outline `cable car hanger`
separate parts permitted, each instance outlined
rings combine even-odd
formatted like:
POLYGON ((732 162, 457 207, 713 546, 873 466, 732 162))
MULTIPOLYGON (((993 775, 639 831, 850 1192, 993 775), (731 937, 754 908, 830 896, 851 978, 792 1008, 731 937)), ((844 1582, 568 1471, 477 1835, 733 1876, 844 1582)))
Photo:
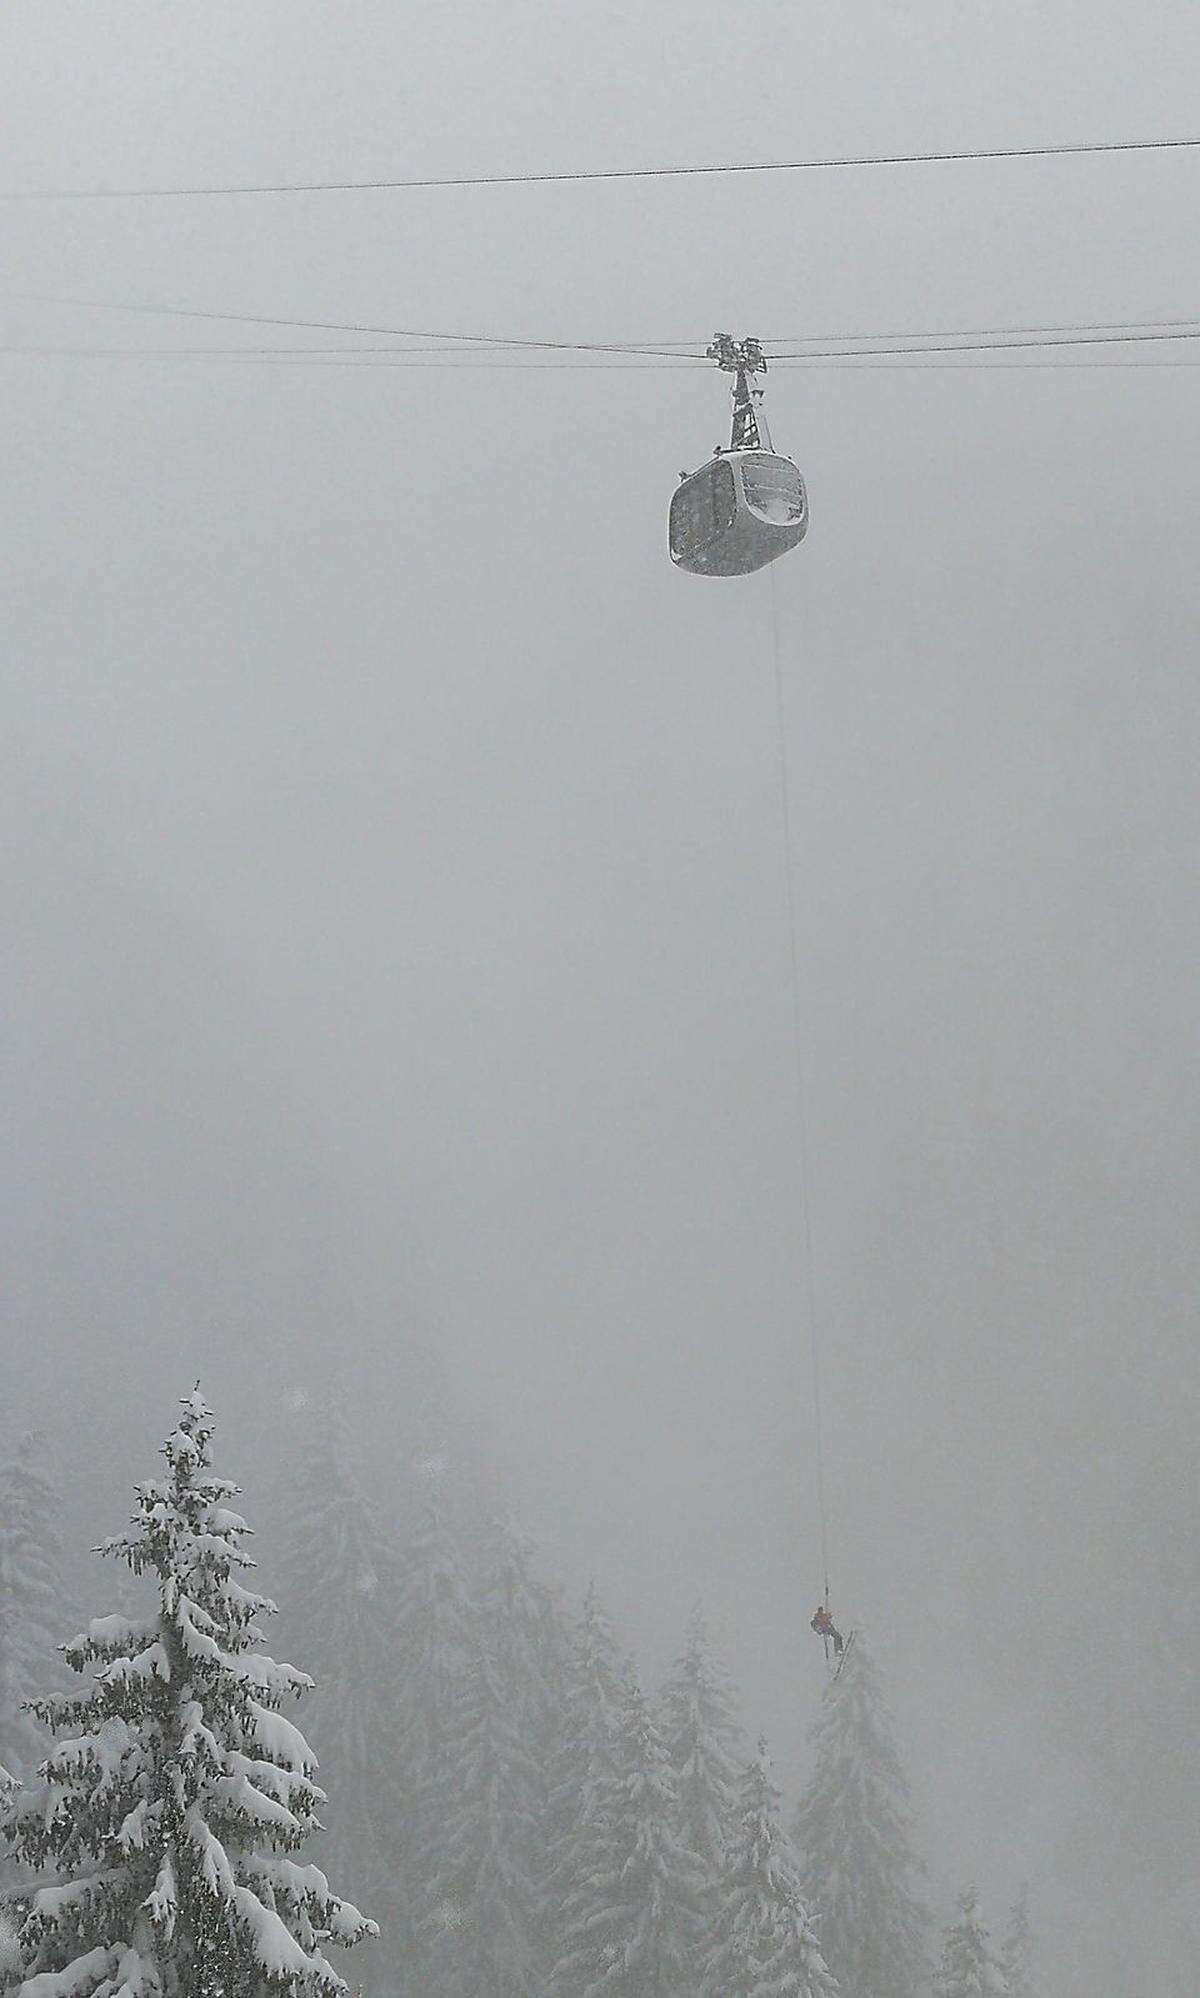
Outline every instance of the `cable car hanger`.
POLYGON ((717 445, 709 462, 694 473, 682 473, 669 510, 669 550, 674 565, 696 575, 729 576, 753 573, 797 545, 807 532, 809 512, 803 476, 791 459, 774 451, 762 404, 763 390, 754 386, 755 377, 766 372, 767 364, 760 340, 749 336, 738 342, 725 332, 716 334, 705 356, 734 377, 731 435, 728 448, 717 445))
MULTIPOLYGON (((718 333, 707 348, 705 358, 713 360, 722 371, 734 373, 733 414, 730 449, 760 449, 770 452, 772 447, 765 416, 761 411, 764 390, 751 387, 752 376, 767 372, 767 361, 759 340, 749 336, 738 344, 727 333, 718 333)), ((717 446, 715 455, 721 455, 721 447, 717 446)))

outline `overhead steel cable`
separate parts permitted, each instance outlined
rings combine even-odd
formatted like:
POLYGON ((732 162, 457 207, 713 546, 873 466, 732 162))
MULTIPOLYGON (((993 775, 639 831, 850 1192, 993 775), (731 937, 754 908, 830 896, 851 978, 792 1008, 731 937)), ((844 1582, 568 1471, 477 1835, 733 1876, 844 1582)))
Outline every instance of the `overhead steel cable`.
MULTIPOLYGON (((11 290, 4 293, 10 300, 134 315, 356 335, 365 339, 439 343, 423 350, 413 345, 392 349, 376 346, 349 350, 354 358, 390 359, 404 365, 406 355, 423 352, 587 354, 630 358, 651 363, 676 362, 704 364, 707 358, 701 342, 587 342, 527 336, 508 336, 227 311, 181 305, 146 303, 11 290)), ((1190 341, 1200 338, 1200 315, 1192 319, 1064 324, 1042 327, 964 329, 935 332, 793 336, 795 345, 767 356, 772 364, 912 355, 1045 350, 1068 347, 1190 341)))
POLYGON ((933 339, 917 343, 799 350, 771 357, 776 362, 856 357, 987 352, 997 353, 1107 345, 1170 341, 1188 341, 1200 338, 1200 325, 1193 323, 1187 326, 1138 331, 1094 332, 1082 328, 1077 332, 1028 338, 969 341, 933 339))
POLYGON ((689 357, 635 360, 572 360, 569 356, 546 360, 510 353, 506 359, 478 357, 478 349, 464 355, 460 350, 414 348, 407 351, 421 357, 431 351, 442 355, 442 359, 407 359, 404 350, 209 347, 189 348, 52 347, 27 345, 0 345, 0 355, 29 358, 106 360, 209 361, 300 367, 346 368, 366 373, 385 370, 414 371, 423 368, 452 372, 470 370, 576 372, 682 372, 703 364, 689 357))
POLYGON ((997 325, 930 329, 894 328, 874 333, 848 334, 838 331, 763 338, 760 343, 769 362, 788 356, 766 351, 849 341, 913 341, 985 338, 1017 338, 1021 336, 1062 334, 1076 332, 1115 332, 1200 327, 1200 315, 1181 318, 1147 315, 1137 319, 1025 324, 1013 326, 997 325))
MULTIPOLYGON (((213 362, 252 367, 339 369, 362 373, 411 372, 433 369, 442 372, 682 372, 701 364, 688 361, 536 359, 517 355, 501 360, 474 357, 408 360, 397 358, 389 351, 255 348, 159 349, 49 347, 0 345, 0 358, 69 359, 110 361, 213 362)), ((927 360, 898 358, 864 352, 857 355, 780 362, 783 371, 940 373, 1041 371, 1061 374, 1106 370, 1110 372, 1200 371, 1200 359, 1158 358, 1143 361, 1088 357, 1067 361, 1030 359, 988 360, 931 353, 927 360)))
POLYGON ((1183 136, 1160 139, 1128 139, 1001 147, 815 156, 800 159, 705 163, 668 166, 522 172, 494 174, 163 186, 5 190, 0 198, 12 201, 191 199, 310 194, 452 190, 496 187, 625 182, 735 175, 814 172, 1123 155, 1164 154, 1200 150, 1200 137, 1183 136))
MULTIPOLYGON (((439 344, 418 344, 404 347, 330 346, 210 345, 205 347, 70 345, 26 344, 0 345, 0 352, 51 357, 159 359, 306 359, 333 363, 341 360, 382 363, 404 361, 407 357, 435 355, 470 366, 478 357, 493 354, 507 356, 510 365, 520 365, 521 354, 510 347, 476 346, 466 349, 439 344)), ((649 353, 632 364, 668 368, 702 365, 697 356, 649 353)), ((545 365, 584 365, 565 361, 545 365)))
POLYGON ((704 342, 594 343, 401 327, 360 322, 345 322, 216 310, 181 305, 147 304, 31 291, 6 289, 3 295, 12 301, 66 306, 81 309, 234 324, 356 334, 363 337, 437 341, 472 347, 630 355, 694 360, 703 359, 704 342))

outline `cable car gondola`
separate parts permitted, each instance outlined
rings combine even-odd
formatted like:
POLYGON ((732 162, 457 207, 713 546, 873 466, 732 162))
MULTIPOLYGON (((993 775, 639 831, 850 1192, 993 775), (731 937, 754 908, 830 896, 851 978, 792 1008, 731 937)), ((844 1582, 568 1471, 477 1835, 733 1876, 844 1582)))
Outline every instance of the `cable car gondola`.
POLYGON ((718 446, 711 460, 694 474, 684 474, 672 499, 669 524, 669 549, 674 565, 696 575, 727 576, 753 573, 795 546, 804 538, 808 525, 808 503, 803 477, 791 459, 774 452, 761 403, 763 390, 751 388, 752 377, 767 370, 760 343, 750 337, 737 344, 728 334, 718 334, 706 353, 721 369, 734 373, 732 432, 728 451, 718 446))

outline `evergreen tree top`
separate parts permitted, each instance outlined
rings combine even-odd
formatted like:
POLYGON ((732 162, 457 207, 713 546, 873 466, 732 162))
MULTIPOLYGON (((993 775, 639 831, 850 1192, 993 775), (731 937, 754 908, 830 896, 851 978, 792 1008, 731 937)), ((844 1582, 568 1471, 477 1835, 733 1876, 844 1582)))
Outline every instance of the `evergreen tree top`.
POLYGON ((593 1817, 579 1832, 573 1883, 565 1898, 563 1947, 551 1979, 552 1989, 575 1998, 673 1998, 683 1987, 689 1955, 699 1936, 702 1871, 676 1831, 677 1800, 671 1767, 648 1701, 636 1686, 626 1692, 614 1729, 611 1764, 599 1776, 593 1817))
POLYGON ((992 1949, 990 1937, 981 1917, 976 1890, 970 1887, 959 1898, 957 1920, 945 1933, 942 1957, 936 1984, 938 1998, 1006 1998, 1007 1988, 1004 1976, 992 1949))
POLYGON ((624 1700, 626 1683, 613 1632, 593 1586, 589 1585, 568 1649, 549 1767, 544 1874, 553 1898, 579 1873, 581 1844, 589 1835, 598 1807, 600 1785, 613 1771, 616 1722, 624 1700))
POLYGON ((1001 1953, 1001 1965, 1008 1998, 1037 1998, 1037 1981, 1034 1965, 1035 1954, 1028 1885, 1023 1885, 1013 1906, 1001 1953))
POLYGON ((908 1787, 893 1739, 891 1718, 884 1701, 877 1672, 867 1647, 859 1634, 836 1677, 829 1682, 810 1736, 815 1750, 815 1776, 800 1809, 803 1819, 827 1810, 865 1802, 880 1833, 891 1842, 906 1838, 909 1826, 908 1787))
POLYGON ((349 1944, 377 1931, 355 1908, 332 1894, 322 1872, 293 1858, 316 1823, 315 1760, 301 1732, 279 1711, 284 1701, 312 1685, 307 1675, 264 1655, 256 1619, 275 1608, 238 1579, 253 1564, 243 1546, 250 1527, 227 1503, 238 1487, 211 1471, 212 1415, 197 1388, 183 1401, 180 1423, 163 1446, 169 1476, 139 1483, 131 1528, 97 1550, 157 1580, 158 1614, 96 1618, 62 1649, 75 1672, 92 1671, 91 1689, 77 1696, 36 1701, 35 1710, 62 1739, 42 1766, 42 1794, 18 1802, 12 1830, 17 1856, 42 1874, 18 1936, 25 1977, 18 1998, 255 1998, 271 1990, 331 1998, 347 1989, 321 1951, 324 1939, 349 1944))
POLYGON ((487 1642, 510 1681, 519 1684, 522 1698, 544 1706, 552 1697, 551 1680, 555 1675, 559 1637, 557 1606, 554 1593, 535 1573, 531 1546, 507 1512, 494 1516, 484 1533, 482 1549, 484 1574, 476 1641, 487 1642))
POLYGON ((912 1846, 907 1788, 873 1664, 860 1633, 837 1676, 828 1685, 812 1736, 816 1762, 793 1822, 793 1836, 800 1859, 802 1892, 816 1922, 826 1963, 845 1990, 878 1998, 916 1998, 926 1981, 925 1947, 930 1918, 914 1893, 914 1882, 923 1870, 912 1846))
POLYGON ((718 1670, 711 1655, 703 1610, 698 1605, 689 1618, 685 1636, 685 1647, 662 1691, 663 1735, 679 1791, 682 1820, 691 1850, 709 1872, 718 1865, 735 1806, 741 1744, 732 1689, 718 1670))
POLYGON ((37 1431, 28 1431, 18 1441, 0 1477, 0 1763, 6 1763, 16 1775, 31 1775, 49 1745, 26 1705, 36 1692, 61 1680, 62 1672, 49 1664, 65 1614, 61 1569, 61 1545, 55 1523, 56 1489, 44 1463, 45 1440, 37 1431))
POLYGON ((796 1860, 780 1821, 780 1797, 771 1777, 765 1744, 760 1739, 757 1753, 739 1780, 736 1823, 729 1842, 720 1881, 718 1907, 704 1954, 703 1998, 832 1998, 837 1987, 824 1961, 801 1897, 796 1860))

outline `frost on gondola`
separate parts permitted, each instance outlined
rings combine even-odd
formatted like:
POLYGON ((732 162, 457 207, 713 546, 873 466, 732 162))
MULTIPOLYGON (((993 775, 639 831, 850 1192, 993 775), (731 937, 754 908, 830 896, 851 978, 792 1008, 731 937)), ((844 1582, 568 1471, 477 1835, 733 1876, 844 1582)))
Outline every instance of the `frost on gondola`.
POLYGON ((808 503, 803 477, 792 460, 774 451, 761 405, 763 391, 752 386, 753 377, 767 370, 760 343, 750 337, 737 344, 728 334, 718 334, 707 352, 720 368, 734 374, 731 443, 727 450, 718 447, 710 461, 693 474, 684 474, 670 506, 669 550, 675 565, 697 575, 726 576, 752 573, 799 544, 808 527, 808 503))

